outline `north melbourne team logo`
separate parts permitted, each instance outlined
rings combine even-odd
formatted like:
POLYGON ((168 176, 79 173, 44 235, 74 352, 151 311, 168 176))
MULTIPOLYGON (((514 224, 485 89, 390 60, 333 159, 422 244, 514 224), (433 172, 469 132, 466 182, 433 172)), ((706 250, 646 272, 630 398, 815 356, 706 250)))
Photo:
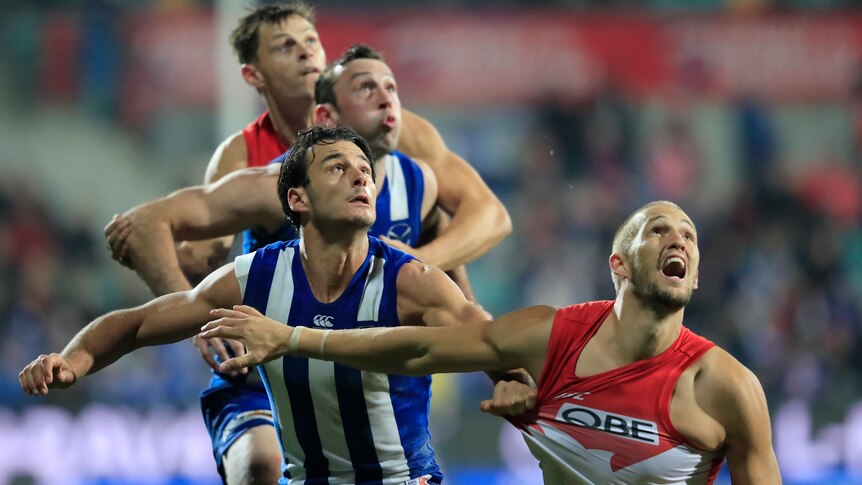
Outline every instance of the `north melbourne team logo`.
POLYGON ((398 223, 393 225, 389 228, 387 232, 386 237, 393 240, 397 240, 404 243, 409 243, 412 233, 412 229, 408 223, 398 223))
POLYGON ((334 325, 332 316, 322 315, 315 315, 313 318, 313 324, 318 327, 329 328, 333 327, 334 325))

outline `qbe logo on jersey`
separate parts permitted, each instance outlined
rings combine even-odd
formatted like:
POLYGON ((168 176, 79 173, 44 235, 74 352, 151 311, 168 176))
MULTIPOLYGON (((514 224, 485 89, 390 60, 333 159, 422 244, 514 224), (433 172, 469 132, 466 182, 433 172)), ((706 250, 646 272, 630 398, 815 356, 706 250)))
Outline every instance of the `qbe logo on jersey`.
POLYGON ((557 414, 557 419, 576 426, 593 429, 635 441, 655 445, 659 445, 659 437, 656 423, 649 421, 611 413, 570 403, 564 403, 560 408, 557 414))
POLYGON ((329 328, 333 327, 334 325, 332 316, 324 315, 315 315, 313 318, 313 324, 318 327, 329 328))

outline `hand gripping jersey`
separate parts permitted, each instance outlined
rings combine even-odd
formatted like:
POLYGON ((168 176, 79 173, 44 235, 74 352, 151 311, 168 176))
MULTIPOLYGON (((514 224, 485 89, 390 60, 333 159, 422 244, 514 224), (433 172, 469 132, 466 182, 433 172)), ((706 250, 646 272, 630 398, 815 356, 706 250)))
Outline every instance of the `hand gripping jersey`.
POLYGON ((546 484, 672 484, 709 484, 714 480, 724 455, 719 453, 701 451, 689 443, 674 427, 670 420, 669 407, 675 385, 682 372, 715 345, 683 327, 677 340, 671 347, 659 355, 589 377, 579 377, 574 373, 578 357, 613 307, 613 301, 599 301, 575 305, 559 310, 553 323, 546 362, 539 381, 537 402, 538 418, 534 424, 519 425, 532 452, 540 460, 546 484))
MULTIPOLYGON (((385 156, 383 163, 385 177, 376 197, 376 220, 368 233, 376 237, 384 236, 404 243, 412 247, 418 243, 422 225, 421 207, 424 194, 424 176, 421 169, 412 159, 396 150, 385 156)), ((285 223, 274 234, 258 229, 245 230, 244 252, 248 253, 273 242, 290 240, 298 238, 298 233, 290 223, 285 223)), ((284 158, 282 154, 269 163, 282 163, 284 158)))
POLYGON ((247 158, 247 167, 254 167, 265 166, 272 160, 287 151, 289 146, 284 143, 278 135, 272 123, 269 111, 266 111, 255 120, 248 125, 242 132, 246 144, 247 158))
MULTIPOLYGON (((430 399, 430 377, 408 377, 365 372, 330 362, 285 356, 258 367, 271 401, 276 429, 282 448, 285 466, 281 483, 300 484, 400 484, 423 476, 437 484, 442 477, 429 444, 428 415, 430 399)), ((244 304, 255 307, 269 318, 292 325, 335 330, 398 325, 396 287, 397 273, 412 257, 369 236, 370 245, 367 257, 341 296, 332 303, 320 303, 312 293, 298 253, 298 240, 276 243, 236 259, 236 274, 242 290, 244 304)))

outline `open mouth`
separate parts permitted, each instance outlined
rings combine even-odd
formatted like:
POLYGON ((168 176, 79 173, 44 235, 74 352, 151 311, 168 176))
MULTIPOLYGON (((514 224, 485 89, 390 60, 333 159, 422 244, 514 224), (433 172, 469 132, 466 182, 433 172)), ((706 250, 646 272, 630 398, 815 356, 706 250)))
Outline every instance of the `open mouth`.
POLYGON ((396 124, 396 120, 395 116, 391 115, 388 115, 381 120, 381 124, 385 127, 389 128, 390 130, 395 128, 396 124))
POLYGON ((312 67, 308 67, 301 70, 300 74, 303 76, 310 74, 319 74, 320 70, 316 68, 312 67))
POLYGON ((368 196, 366 195, 359 195, 349 200, 351 201, 348 202, 353 203, 360 203, 366 205, 370 205, 370 201, 368 196))
POLYGON ((668 277, 683 279, 686 274, 686 266, 685 262, 682 258, 675 256, 666 259, 661 269, 664 275, 668 277))

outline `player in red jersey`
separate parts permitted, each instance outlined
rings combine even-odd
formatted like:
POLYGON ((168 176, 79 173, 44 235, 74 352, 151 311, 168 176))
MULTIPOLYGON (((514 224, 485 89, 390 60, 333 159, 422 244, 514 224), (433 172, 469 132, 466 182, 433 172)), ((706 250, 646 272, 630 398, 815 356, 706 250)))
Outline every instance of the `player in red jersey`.
POLYGON ((538 383, 537 407, 530 417, 515 421, 542 466, 546 484, 590 483, 712 483, 723 459, 727 457, 733 484, 781 483, 771 439, 771 430, 764 392, 756 377, 728 353, 682 326, 684 309, 697 285, 699 256, 696 228, 688 216, 675 204, 663 201, 646 205, 628 217, 616 233, 609 263, 617 294, 615 300, 590 302, 559 309, 546 306, 530 307, 482 324, 442 329, 402 328, 328 332, 309 329, 295 334, 292 328, 268 320, 247 306, 214 311, 215 319, 204 328, 203 337, 232 337, 244 341, 249 353, 222 364, 225 370, 268 360, 267 350, 275 346, 292 354, 331 360, 361 369, 410 375, 524 367, 538 383))
MULTIPOLYGON (((212 183, 231 173, 248 167, 264 165, 284 153, 294 142, 298 132, 312 125, 314 113, 314 85, 326 64, 326 55, 315 27, 313 9, 299 2, 287 4, 259 6, 242 19, 230 39, 241 66, 241 73, 246 83, 257 90, 268 110, 241 131, 223 141, 213 155, 206 170, 205 183, 212 183)), ((470 165, 448 149, 436 129, 427 121, 405 109, 403 113, 403 127, 396 149, 412 157, 425 161, 438 178, 438 205, 452 216, 449 226, 432 241, 418 249, 396 245, 426 262, 445 269, 455 268, 487 251, 511 232, 511 222, 505 208, 470 165)), ((214 241, 183 243, 176 254, 157 253, 129 262, 157 295, 192 289, 189 279, 198 280, 223 264, 233 239, 229 237, 214 241)), ((255 418, 234 434, 242 435, 228 444, 230 453, 217 448, 218 459, 227 483, 273 483, 280 474, 280 451, 272 426, 258 426, 266 420, 255 418)), ((158 235, 135 230, 127 219, 117 215, 105 232, 115 239, 108 244, 115 250, 116 258, 122 260, 123 239, 128 236, 142 238, 141 245, 147 245, 146 238, 158 235)), ((213 349, 223 358, 227 358, 227 351, 221 343, 213 341, 213 349)), ((209 355, 206 343, 197 338, 198 347, 202 355, 209 355)), ((224 428, 238 429, 228 422, 224 428)))

